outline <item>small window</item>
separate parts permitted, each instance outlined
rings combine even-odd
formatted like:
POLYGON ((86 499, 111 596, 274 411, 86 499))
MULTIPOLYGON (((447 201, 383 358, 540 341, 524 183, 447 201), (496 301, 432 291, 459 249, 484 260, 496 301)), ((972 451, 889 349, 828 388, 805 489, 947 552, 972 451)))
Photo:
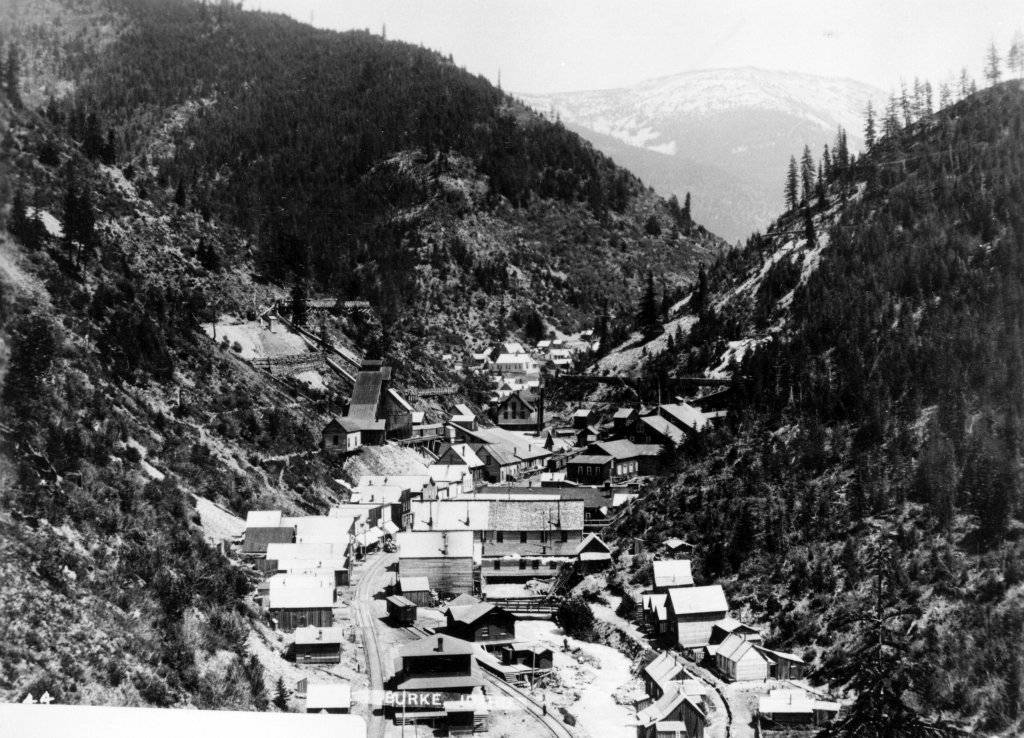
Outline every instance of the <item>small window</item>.
POLYGON ((548 568, 552 570, 556 569, 556 562, 554 561, 549 561, 548 564, 548 568))
POLYGON ((519 569, 521 570, 525 570, 526 566, 526 560, 524 559, 520 559, 519 562, 519 569))
POLYGON ((566 542, 568 541, 568 532, 566 531, 561 531, 561 542, 565 543, 566 542))
POLYGON ((501 568, 501 561, 499 560, 495 560, 494 563, 494 569, 496 570, 500 570, 501 568))
POLYGON ((532 568, 535 569, 535 570, 539 568, 540 564, 540 560, 536 559, 535 558, 532 562, 532 568))
POLYGON ((496 534, 496 541, 500 543, 503 542, 503 531, 497 531, 496 534))
POLYGON ((335 435, 332 435, 332 445, 338 445, 339 443, 339 437, 337 434, 333 434, 335 435))
POLYGON ((522 531, 520 534, 520 542, 522 543, 526 543, 527 541, 528 535, 526 531, 522 531))

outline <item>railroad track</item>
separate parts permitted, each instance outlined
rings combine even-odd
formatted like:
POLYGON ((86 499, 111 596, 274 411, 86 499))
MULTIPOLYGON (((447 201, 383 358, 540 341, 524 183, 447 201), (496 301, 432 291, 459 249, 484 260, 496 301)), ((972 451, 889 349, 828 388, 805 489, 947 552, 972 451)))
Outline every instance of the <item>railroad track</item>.
MULTIPOLYGON (((481 669, 480 674, 488 683, 517 703, 538 722, 555 738, 574 738, 575 734, 570 728, 552 714, 545 714, 544 706, 532 697, 485 670, 481 669)), ((417 638, 432 635, 425 630, 416 626, 405 626, 401 629, 417 638)))
MULTIPOLYGON (((371 694, 382 694, 387 670, 377 639, 377 621, 373 608, 373 595, 382 588, 378 580, 381 574, 398 557, 393 554, 387 554, 370 563, 361 573, 353 601, 353 610, 362 635, 363 646, 366 653, 366 662, 371 694)), ((377 738, 384 738, 386 722, 382 704, 378 715, 371 698, 369 706, 368 735, 377 738)))

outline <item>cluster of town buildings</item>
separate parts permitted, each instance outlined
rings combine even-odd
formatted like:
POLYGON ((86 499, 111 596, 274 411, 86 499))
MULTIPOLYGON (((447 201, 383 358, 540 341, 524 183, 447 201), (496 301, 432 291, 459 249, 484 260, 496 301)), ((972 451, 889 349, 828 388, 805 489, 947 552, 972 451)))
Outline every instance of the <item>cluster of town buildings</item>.
MULTIPOLYGON (((641 615, 645 628, 654 641, 666 649, 644 667, 643 675, 650 702, 638 714, 639 738, 661 738, 668 735, 692 735, 697 734, 699 698, 706 695, 701 684, 687 670, 679 654, 714 671, 725 681, 733 682, 801 679, 804 675, 805 663, 799 655, 769 648, 759 630, 730 616, 726 594, 720 585, 695 585, 690 559, 663 558, 653 562, 651 587, 641 594, 641 615)), ((774 689, 759 700, 758 719, 762 732, 795 730, 823 725, 838 716, 839 704, 833 701, 811 697, 803 689, 774 689)), ((682 551, 687 545, 677 538, 665 542, 668 551, 682 551)))

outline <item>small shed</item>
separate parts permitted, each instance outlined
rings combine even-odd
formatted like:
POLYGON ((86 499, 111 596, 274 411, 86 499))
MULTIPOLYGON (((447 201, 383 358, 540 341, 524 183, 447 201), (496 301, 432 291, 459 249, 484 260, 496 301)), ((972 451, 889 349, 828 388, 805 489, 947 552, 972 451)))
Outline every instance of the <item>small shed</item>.
POLYGON ((411 625, 415 623, 417 612, 417 607, 415 603, 406 597, 401 595, 393 595, 386 598, 387 613, 390 620, 397 625, 411 625))
POLYGON ((341 454, 350 453, 358 449, 362 444, 361 432, 362 427, 354 418, 340 417, 333 417, 321 431, 321 449, 330 454, 341 454))
POLYGON ((338 627, 323 627, 307 626, 296 628, 294 635, 293 651, 296 663, 303 664, 336 664, 341 662, 341 645, 344 639, 343 629, 338 627))
POLYGON ((680 720, 671 720, 669 721, 663 721, 656 723, 654 734, 655 738, 687 738, 688 735, 685 723, 680 720))
POLYGON ((399 589, 401 594, 407 599, 418 606, 430 606, 433 601, 433 596, 431 592, 428 578, 424 576, 407 576, 403 577, 399 577, 399 589))
POLYGON ((770 677, 782 680, 803 678, 806 671, 806 665, 803 659, 796 654, 769 649, 758 644, 757 648, 775 664, 770 670, 770 677))
POLYGON ((322 683, 307 683, 305 711, 309 713, 317 713, 324 712, 332 714, 349 714, 351 707, 351 688, 349 684, 344 682, 326 682, 322 683))
POLYGON ((501 663, 507 666, 520 665, 535 673, 552 670, 553 666, 553 653, 551 648, 536 643, 514 642, 503 646, 499 650, 501 663))

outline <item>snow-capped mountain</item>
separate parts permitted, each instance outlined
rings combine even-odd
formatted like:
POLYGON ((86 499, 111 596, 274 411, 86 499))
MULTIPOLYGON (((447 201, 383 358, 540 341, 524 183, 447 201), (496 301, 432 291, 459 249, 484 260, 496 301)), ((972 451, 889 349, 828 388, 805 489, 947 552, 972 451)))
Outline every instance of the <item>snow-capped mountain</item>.
POLYGON ((694 71, 643 82, 626 88, 537 95, 519 94, 525 102, 544 114, 555 116, 664 194, 692 192, 694 215, 715 232, 733 241, 765 226, 781 205, 786 163, 791 155, 799 155, 807 143, 818 158, 824 144, 833 142, 838 127, 846 128, 852 149, 861 147, 864 109, 869 99, 879 106, 885 93, 857 81, 749 68, 694 71))

